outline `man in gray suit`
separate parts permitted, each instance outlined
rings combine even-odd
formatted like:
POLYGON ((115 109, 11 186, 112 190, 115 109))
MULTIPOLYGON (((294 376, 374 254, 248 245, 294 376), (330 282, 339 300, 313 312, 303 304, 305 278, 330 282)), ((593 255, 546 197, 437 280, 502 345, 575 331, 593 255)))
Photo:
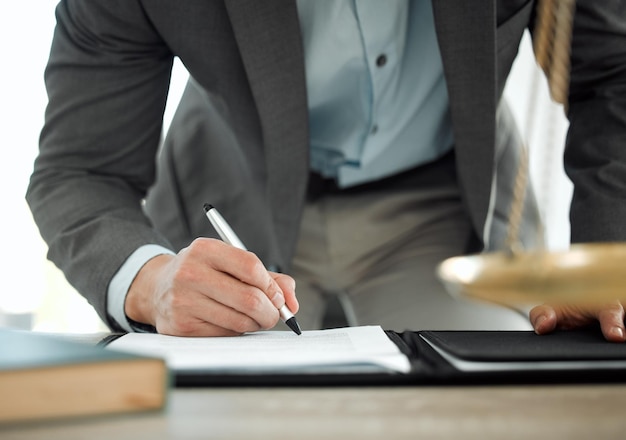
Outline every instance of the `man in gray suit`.
MULTIPOLYGON (((157 0, 62 0, 57 9, 57 24, 46 74, 49 103, 27 199, 49 250, 49 257, 113 330, 149 330, 178 335, 231 335, 275 326, 283 303, 295 311, 304 329, 320 327, 328 298, 339 298, 349 324, 380 324, 387 329, 506 328, 524 326, 516 314, 494 306, 462 302, 447 295, 433 272, 438 261, 462 253, 502 249, 521 143, 501 94, 525 28, 534 28, 535 1, 379 1, 242 0, 166 2, 157 0), (161 142, 162 119, 174 56, 181 58, 191 78, 165 140, 161 142), (217 240, 201 209, 206 201, 217 207, 252 252, 240 251, 217 240)), ((571 212, 573 242, 622 241, 626 236, 626 4, 622 1, 579 0, 575 18, 568 114, 571 124, 565 156, 566 169, 575 186, 571 212)), ((619 300, 601 307, 583 310, 543 305, 532 310, 530 320, 538 333, 600 321, 606 339, 624 341, 624 312, 619 300)), ((520 240, 532 247, 539 220, 529 195, 520 240)))

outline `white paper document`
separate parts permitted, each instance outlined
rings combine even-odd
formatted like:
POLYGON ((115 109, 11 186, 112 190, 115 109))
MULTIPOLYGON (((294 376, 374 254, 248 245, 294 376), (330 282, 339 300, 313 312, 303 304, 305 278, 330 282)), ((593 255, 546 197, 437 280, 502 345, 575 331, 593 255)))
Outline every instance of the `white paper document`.
POLYGON ((380 326, 363 326, 304 332, 300 336, 290 331, 264 331, 232 337, 177 337, 157 334, 129 333, 108 344, 109 349, 164 358, 171 369, 177 372, 254 373, 278 373, 282 374, 315 373, 343 373, 386 372, 409 373, 410 361, 387 336, 380 326))

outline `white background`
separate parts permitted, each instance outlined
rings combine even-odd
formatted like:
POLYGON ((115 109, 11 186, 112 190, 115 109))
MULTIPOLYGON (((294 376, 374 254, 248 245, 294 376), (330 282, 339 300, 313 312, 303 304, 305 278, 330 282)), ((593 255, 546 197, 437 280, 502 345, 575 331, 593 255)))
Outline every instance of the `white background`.
MULTIPOLYGON (((0 324, 50 331, 83 332, 103 330, 103 326, 91 308, 65 281, 62 275, 45 257, 46 249, 33 222, 24 198, 33 161, 36 155, 46 102, 43 74, 48 55, 54 24, 54 10, 57 0, 21 0, 4 3, 0 27, 2 66, 0 70, 0 132, 2 136, 3 158, 0 162, 0 199, 2 203, 2 259, 0 263, 0 324)), ((529 112, 527 108, 530 83, 536 69, 528 38, 525 38, 505 91, 522 130, 530 141, 531 169, 540 199, 550 209, 545 212, 549 247, 559 248, 567 245, 569 234, 567 211, 571 194, 571 186, 562 171, 561 153, 564 134, 567 124, 560 108, 551 104, 545 91, 545 81, 541 80, 540 111, 537 115, 536 129, 529 136, 525 128, 529 112), (538 183, 546 174, 551 177, 547 184, 538 183), (546 138, 554 139, 548 144, 546 138)), ((187 75, 178 60, 175 65, 165 123, 168 124, 185 82, 187 75)))

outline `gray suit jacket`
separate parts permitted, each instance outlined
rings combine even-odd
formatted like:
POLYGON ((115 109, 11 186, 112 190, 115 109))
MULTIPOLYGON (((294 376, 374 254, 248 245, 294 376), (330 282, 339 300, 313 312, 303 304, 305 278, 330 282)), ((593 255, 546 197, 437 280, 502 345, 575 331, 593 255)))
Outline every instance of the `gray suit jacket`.
MULTIPOLYGON (((216 205, 245 242, 267 264, 288 270, 295 246, 308 176, 308 129, 303 57, 296 7, 294 0, 182 0, 63 0, 57 8, 57 24, 46 74, 49 104, 27 199, 49 249, 49 256, 111 326, 105 307, 108 282, 127 257, 142 244, 157 243, 179 250, 197 236, 215 236, 202 211, 204 201, 216 205), (165 142, 161 142, 162 118, 174 55, 180 58, 192 76, 165 142)), ((458 175, 464 201, 476 232, 488 249, 502 245, 520 143, 506 108, 501 102, 502 92, 524 30, 532 26, 535 2, 523 0, 440 0, 432 3, 450 99, 458 175)), ((575 186, 572 208, 572 236, 575 241, 622 240, 626 235, 626 74, 626 5, 619 0, 579 0, 572 54, 573 67, 569 109, 571 125, 566 154, 567 168, 575 186)), ((529 206, 523 236, 532 240, 536 212, 529 206)))

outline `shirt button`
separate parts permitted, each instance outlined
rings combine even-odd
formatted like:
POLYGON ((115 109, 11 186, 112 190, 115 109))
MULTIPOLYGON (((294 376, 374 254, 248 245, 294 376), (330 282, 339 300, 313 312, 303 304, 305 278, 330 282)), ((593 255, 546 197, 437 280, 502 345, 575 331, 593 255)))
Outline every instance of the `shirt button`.
POLYGON ((387 60, 387 59, 386 55, 382 54, 381 56, 380 54, 376 60, 376 64, 378 67, 382 67, 386 64, 387 60))
POLYGON ((371 128, 371 132, 370 130, 371 135, 372 135, 376 134, 378 130, 378 126, 377 125, 373 125, 371 128))

